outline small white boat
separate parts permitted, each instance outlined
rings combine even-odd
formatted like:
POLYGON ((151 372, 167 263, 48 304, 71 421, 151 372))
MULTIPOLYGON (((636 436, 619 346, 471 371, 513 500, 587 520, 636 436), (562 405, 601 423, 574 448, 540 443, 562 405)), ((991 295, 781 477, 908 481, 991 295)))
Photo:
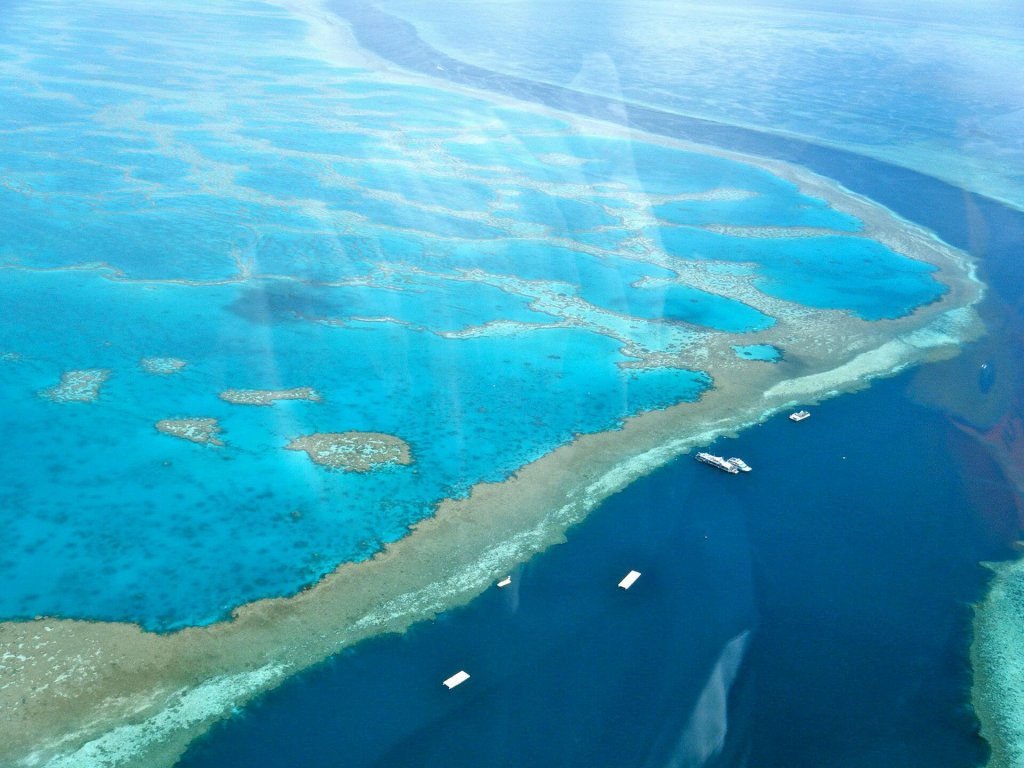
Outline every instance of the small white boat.
POLYGON ((496 586, 499 588, 503 588, 509 586, 512 582, 511 576, 506 576, 505 578, 498 582, 496 586))
POLYGON ((636 581, 641 575, 641 573, 632 569, 619 583, 618 586, 623 589, 628 590, 636 581))
POLYGON ((795 422, 801 421, 810 417, 810 412, 805 410, 800 410, 789 415, 789 419, 795 422))
POLYGON ((447 687, 450 690, 465 682, 470 676, 466 671, 460 671, 443 681, 443 685, 447 687))
POLYGON ((742 472, 750 472, 752 468, 744 461, 740 458, 733 457, 726 460, 742 472))

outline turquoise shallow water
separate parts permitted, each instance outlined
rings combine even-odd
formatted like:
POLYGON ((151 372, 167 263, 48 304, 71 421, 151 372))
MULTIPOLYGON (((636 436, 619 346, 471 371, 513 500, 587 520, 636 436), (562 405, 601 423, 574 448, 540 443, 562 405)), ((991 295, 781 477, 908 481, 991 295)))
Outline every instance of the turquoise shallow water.
POLYGON ((340 327, 290 320, 269 294, 254 288, 160 286, 143 291, 86 273, 7 273, 3 288, 4 305, 18 312, 23 361, 0 363, 6 409, 0 420, 5 435, 18 435, 18 451, 4 459, 4 532, 12 547, 2 565, 13 587, 4 593, 2 609, 7 616, 24 617, 40 613, 140 620, 152 629, 212 621, 236 604, 270 594, 288 593, 344 560, 365 557, 429 512, 431 502, 467 491, 470 482, 499 479, 571 436, 573 430, 611 428, 625 414, 695 397, 706 384, 704 375, 670 370, 628 375, 607 362, 621 359, 613 339, 573 329, 555 329, 503 338, 501 345, 486 337, 455 340, 389 322, 340 327), (397 434, 410 443, 416 464, 363 475, 322 470, 301 454, 282 450, 288 440, 304 433, 351 430, 397 434), (36 394, 57 382, 57 360, 67 367, 108 367, 112 372, 96 403, 53 403, 36 394), (312 386, 325 396, 323 402, 290 402, 267 408, 227 404, 215 396, 223 387, 285 387, 312 386), (199 446, 155 432, 158 419, 189 416, 220 418, 226 447, 199 446), (142 372, 137 360, 154 352, 191 361, 180 373, 162 377, 142 372), (38 302, 43 295, 60 298, 59 305, 38 302), (560 413, 550 413, 544 404, 559 402, 560 413), (48 329, 66 329, 57 340, 48 329))
POLYGON ((765 293, 806 306, 846 309, 869 321, 906 315, 915 307, 935 300, 943 294, 945 288, 933 280, 924 279, 935 267, 898 256, 873 240, 828 235, 824 236, 766 239, 732 237, 690 228, 661 227, 656 232, 668 252, 684 258, 752 263, 758 276, 757 287, 765 293))
POLYGON ((750 345, 734 345, 733 349, 740 358, 751 360, 758 360, 768 362, 779 362, 782 358, 782 353, 777 347, 767 344, 754 344, 750 345))
POLYGON ((791 209, 785 219, 788 225, 846 231, 858 231, 861 227, 861 223, 849 215, 842 214, 824 205, 820 201, 786 190, 774 195, 764 194, 753 199, 705 201, 701 200, 676 202, 656 207, 654 212, 665 222, 675 224, 705 225, 726 222, 741 226, 775 226, 779 220, 779 197, 790 202, 791 209))
POLYGON ((0 561, 0 616, 22 618, 40 614, 137 621, 155 630, 214 621, 242 602, 296 591, 346 560, 365 558, 430 513, 439 500, 507 475, 580 433, 613 429, 631 414, 695 399, 714 381, 703 371, 625 368, 627 344, 670 353, 699 332, 765 330, 775 320, 744 304, 679 283, 672 258, 756 270, 763 291, 812 306, 851 309, 870 319, 899 315, 938 295, 939 285, 925 269, 862 238, 840 236, 781 241, 711 235, 699 223, 819 226, 855 233, 859 224, 761 170, 732 161, 644 143, 578 135, 560 120, 434 87, 389 82, 374 72, 301 58, 303 28, 270 6, 215 3, 180 26, 169 11, 122 7, 114 0, 96 7, 49 10, 20 4, 0 22, 3 114, 0 256, 2 430, 18 447, 0 458, 0 531, 9 545, 0 561), (351 431, 389 432, 409 442, 415 463, 362 474, 327 471, 283 446, 302 433, 351 431), (97 368, 111 372, 95 403, 53 403, 39 395, 68 370, 97 368), (216 398, 224 388, 286 388, 313 386, 324 400, 259 407, 231 405, 216 398), (218 418, 226 446, 203 446, 157 433, 157 419, 218 418), (830 259, 794 292, 786 286, 792 255, 812 261, 830 259), (138 362, 149 355, 181 358, 188 365, 168 377, 144 373, 138 362), (743 192, 725 205, 666 199, 723 188, 743 192), (839 267, 844 286, 861 286, 852 305, 833 277, 839 267), (637 231, 654 210, 663 222, 637 231))

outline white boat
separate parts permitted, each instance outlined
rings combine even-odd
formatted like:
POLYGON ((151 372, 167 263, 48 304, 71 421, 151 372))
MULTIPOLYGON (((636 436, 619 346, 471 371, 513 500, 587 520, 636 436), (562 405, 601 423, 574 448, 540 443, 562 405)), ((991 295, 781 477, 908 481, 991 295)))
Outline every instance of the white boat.
POLYGON ((727 461, 743 472, 748 472, 752 469, 746 462, 739 458, 734 457, 727 459, 727 461))
POLYGON ((728 461, 722 457, 705 452, 700 452, 695 455, 696 460, 705 463, 732 474, 738 474, 740 470, 737 466, 728 461))
POLYGON ((470 676, 466 671, 460 671, 443 681, 443 685, 447 687, 450 690, 466 681, 470 676))
POLYGON ((810 417, 810 412, 805 410, 800 410, 789 415, 789 419, 795 422, 801 421, 810 417))
POLYGON ((504 588, 510 585, 512 582, 511 576, 507 576, 496 584, 498 588, 504 588))
POLYGON ((641 573, 632 569, 618 584, 619 587, 625 590, 629 589, 641 575, 641 573))

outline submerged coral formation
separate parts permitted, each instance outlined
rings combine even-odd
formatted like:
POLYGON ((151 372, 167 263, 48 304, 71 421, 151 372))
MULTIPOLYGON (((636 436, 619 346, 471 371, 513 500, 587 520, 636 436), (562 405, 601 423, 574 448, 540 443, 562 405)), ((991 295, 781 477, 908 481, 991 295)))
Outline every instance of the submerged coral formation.
POLYGON ((222 431, 216 418, 183 418, 181 419, 164 419, 156 422, 155 426, 158 431, 164 434, 184 439, 192 442, 220 446, 225 445, 217 436, 222 431))
POLYGON ((224 401, 235 404, 268 406, 279 400, 305 400, 317 402, 322 399, 319 393, 311 387, 298 387, 289 389, 274 390, 254 389, 228 389, 221 392, 218 396, 224 401))
POLYGON ((155 375, 169 375, 178 372, 188 364, 183 360, 171 357, 145 357, 140 360, 140 367, 147 373, 155 375))
POLYGON ((94 402, 99 396, 101 388, 110 375, 110 371, 106 369, 83 369, 66 371, 62 374, 60 383, 39 393, 42 396, 55 402, 94 402))
POLYGON ((367 472, 388 464, 408 465, 413 462, 409 445, 403 440, 395 436, 381 433, 348 431, 343 433, 317 433, 297 438, 289 443, 287 450, 305 451, 315 463, 326 467, 357 472, 367 472))

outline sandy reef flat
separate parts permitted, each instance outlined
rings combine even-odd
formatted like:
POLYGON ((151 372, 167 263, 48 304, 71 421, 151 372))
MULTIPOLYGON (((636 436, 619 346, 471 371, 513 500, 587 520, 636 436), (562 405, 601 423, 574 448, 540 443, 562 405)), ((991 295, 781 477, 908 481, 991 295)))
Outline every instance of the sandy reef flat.
POLYGON ((38 393, 43 397, 59 403, 80 402, 93 402, 98 399, 102 387, 109 377, 111 372, 106 369, 82 369, 63 372, 59 384, 38 393))
POLYGON ((992 750, 988 768, 1012 768, 1024 764, 1024 691, 1020 682, 1024 679, 1024 658, 1021 653, 1024 643, 1024 619, 1021 615, 1022 600, 1020 586, 1024 581, 1024 560, 988 564, 994 574, 987 596, 975 607, 973 643, 971 649, 971 665, 974 673, 972 703, 981 724, 981 734, 992 750))
POLYGON ((383 433, 350 431, 342 433, 315 433, 294 439, 285 447, 289 450, 304 451, 314 463, 328 468, 359 472, 367 472, 388 464, 409 465, 413 462, 410 446, 403 439, 383 433))
POLYGON ((216 418, 181 418, 179 419, 164 419, 156 422, 155 427, 160 433, 197 443, 224 446, 223 441, 217 436, 222 432, 216 418))
POLYGON ((186 361, 177 358, 165 357, 147 357, 140 360, 140 367, 147 373, 154 375, 170 375, 178 372, 187 365, 186 361))
POLYGON ((222 391, 219 395, 220 399, 233 404, 268 406, 279 400, 305 400, 315 402, 322 400, 320 394, 311 387, 297 387, 297 388, 273 390, 257 389, 229 389, 222 391))

